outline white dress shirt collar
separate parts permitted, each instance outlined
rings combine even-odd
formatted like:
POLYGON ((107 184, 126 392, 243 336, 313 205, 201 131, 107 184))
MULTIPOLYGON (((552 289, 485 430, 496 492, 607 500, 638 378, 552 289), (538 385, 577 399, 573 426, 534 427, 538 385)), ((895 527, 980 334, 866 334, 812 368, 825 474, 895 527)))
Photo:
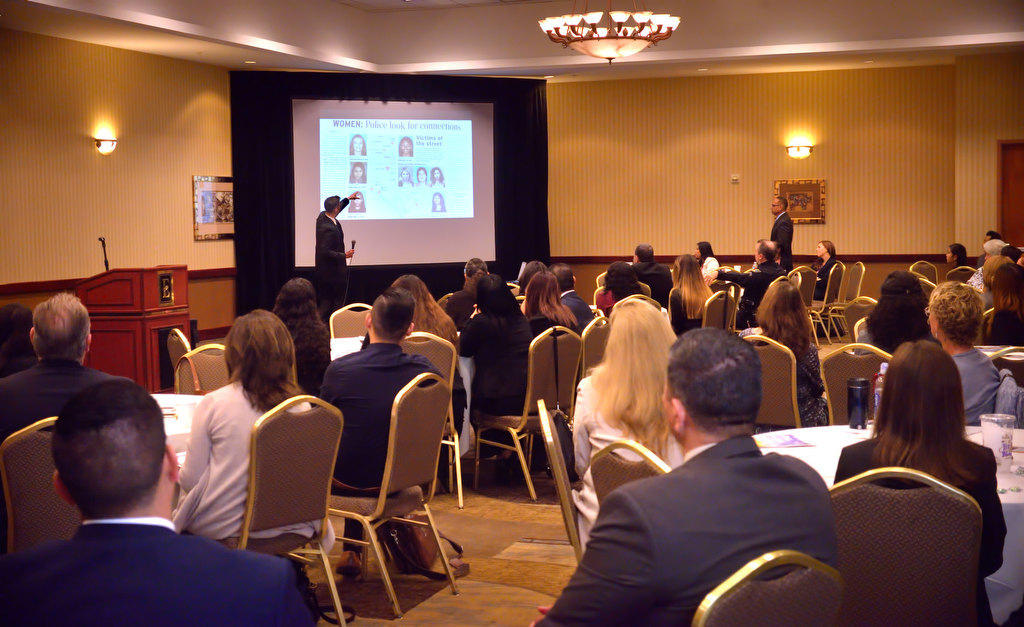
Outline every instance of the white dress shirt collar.
POLYGON ((159 517, 127 517, 125 518, 108 518, 83 520, 81 525, 112 524, 124 524, 157 526, 166 528, 176 533, 175 527, 171 521, 165 518, 159 517))
POLYGON ((707 450, 719 443, 715 442, 697 447, 686 452, 683 459, 683 464, 685 464, 698 455, 706 450, 707 450))

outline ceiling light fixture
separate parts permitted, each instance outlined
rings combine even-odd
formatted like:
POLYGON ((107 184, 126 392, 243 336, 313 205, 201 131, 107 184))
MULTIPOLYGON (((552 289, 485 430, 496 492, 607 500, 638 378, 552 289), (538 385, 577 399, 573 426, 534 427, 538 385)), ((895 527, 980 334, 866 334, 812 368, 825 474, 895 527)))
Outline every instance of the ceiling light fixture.
POLYGON ((641 10, 637 11, 637 2, 633 0, 633 11, 611 11, 611 0, 608 0, 607 19, 602 11, 590 12, 588 5, 589 0, 583 0, 583 13, 576 12, 576 0, 573 1, 573 13, 561 16, 549 17, 539 21, 540 28, 554 42, 592 57, 611 60, 632 55, 659 41, 669 38, 679 25, 681 18, 665 14, 656 14, 646 9, 641 1, 641 10))

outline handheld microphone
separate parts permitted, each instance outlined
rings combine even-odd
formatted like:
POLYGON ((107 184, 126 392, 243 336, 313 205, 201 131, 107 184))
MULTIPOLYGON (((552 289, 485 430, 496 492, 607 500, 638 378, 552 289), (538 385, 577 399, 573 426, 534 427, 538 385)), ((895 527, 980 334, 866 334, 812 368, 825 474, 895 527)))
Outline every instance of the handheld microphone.
POLYGON ((351 241, 351 249, 353 249, 354 250, 356 245, 356 241, 357 240, 353 239, 351 241))
POLYGON ((105 237, 99 237, 98 240, 101 244, 103 253, 105 271, 109 271, 109 262, 107 256, 105 241, 105 237))

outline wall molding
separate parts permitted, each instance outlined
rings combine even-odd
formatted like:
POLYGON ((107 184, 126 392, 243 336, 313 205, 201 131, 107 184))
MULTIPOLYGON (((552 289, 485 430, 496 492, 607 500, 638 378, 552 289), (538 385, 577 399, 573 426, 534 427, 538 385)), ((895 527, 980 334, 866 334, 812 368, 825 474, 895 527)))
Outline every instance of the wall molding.
POLYGON ((223 326, 221 327, 214 327, 206 329, 197 329, 196 334, 198 341, 207 341, 226 337, 231 327, 229 326, 223 326))
MULTIPOLYGON (((836 258, 845 263, 860 261, 867 263, 906 263, 908 266, 916 261, 923 260, 933 263, 946 263, 945 254, 885 254, 841 255, 836 258)), ((609 264, 615 261, 629 261, 629 258, 621 256, 551 256, 551 263, 559 262, 571 265, 576 264, 609 264)), ((716 255, 715 258, 721 263, 732 265, 738 263, 743 264, 752 262, 752 255, 716 255)), ((814 261, 815 257, 811 255, 793 255, 794 264, 808 264, 814 261)), ((664 255, 655 255, 655 261, 665 264, 670 264, 674 262, 676 256, 664 255)))
MULTIPOLYGON (((49 292, 73 291, 78 284, 87 277, 78 278, 16 283, 0 284, 0 296, 49 292)), ((235 278, 237 269, 231 266, 226 268, 219 268, 188 270, 188 280, 200 280, 224 278, 235 278)))

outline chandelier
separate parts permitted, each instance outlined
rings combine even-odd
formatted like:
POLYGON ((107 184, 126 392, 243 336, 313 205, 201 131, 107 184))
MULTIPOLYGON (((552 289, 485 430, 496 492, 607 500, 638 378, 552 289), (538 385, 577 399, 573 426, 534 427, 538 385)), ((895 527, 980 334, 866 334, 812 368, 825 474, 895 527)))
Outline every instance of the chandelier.
POLYGON ((609 60, 629 56, 671 36, 681 21, 679 17, 647 11, 641 0, 641 10, 637 11, 636 0, 633 0, 633 11, 611 11, 611 0, 608 0, 607 18, 602 11, 592 12, 588 11, 588 0, 584 0, 582 13, 576 13, 576 0, 574 0, 572 13, 563 16, 549 17, 539 21, 540 27, 554 43, 558 43, 590 56, 609 60))

